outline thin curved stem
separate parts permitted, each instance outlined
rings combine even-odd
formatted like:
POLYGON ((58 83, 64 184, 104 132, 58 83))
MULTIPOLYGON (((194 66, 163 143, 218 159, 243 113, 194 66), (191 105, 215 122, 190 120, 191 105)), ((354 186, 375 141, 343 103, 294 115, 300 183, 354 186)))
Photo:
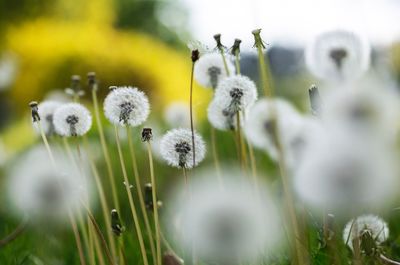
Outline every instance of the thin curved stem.
POLYGON ((94 107, 94 112, 101 143, 103 155, 105 160, 108 174, 109 182, 111 186, 112 196, 114 205, 118 212, 120 209, 118 195, 115 182, 115 177, 113 171, 107 143, 105 139, 104 131, 101 122, 99 110, 96 89, 92 89, 92 99, 94 107))
POLYGON ((157 265, 161 265, 161 253, 160 232, 160 228, 158 211, 157 202, 157 190, 156 181, 154 173, 153 159, 152 154, 150 141, 147 141, 147 146, 148 156, 149 160, 150 172, 152 187, 152 197, 153 205, 154 217, 155 229, 156 239, 157 259, 157 265))
POLYGON ((190 124, 192 139, 193 157, 193 168, 194 168, 196 164, 196 160, 195 158, 196 154, 195 149, 195 142, 194 138, 195 138, 194 134, 194 130, 193 111, 193 88, 194 70, 195 62, 192 62, 191 72, 190 83, 190 124))
POLYGON ((141 211, 144 219, 145 227, 146 228, 149 240, 153 261, 156 262, 157 258, 156 250, 155 247, 154 243, 153 234, 148 216, 146 209, 145 203, 144 202, 144 198, 142 190, 142 184, 141 184, 139 172, 137 164, 136 156, 131 136, 131 131, 129 126, 127 126, 126 131, 128 139, 128 143, 131 159, 134 174, 135 182, 137 189, 136 188, 138 195, 141 211))
POLYGON ((385 263, 387 264, 400 265, 400 262, 395 261, 389 258, 382 254, 380 254, 379 258, 385 263))
POLYGON ((26 216, 25 216, 15 230, 14 230, 8 235, 2 239, 0 241, 0 248, 3 247, 8 244, 15 240, 18 237, 25 231, 27 227, 29 222, 29 218, 26 216))
POLYGON ((223 180, 221 174, 221 170, 219 160, 218 152, 216 143, 217 139, 216 138, 216 134, 215 129, 211 126, 210 125, 211 130, 210 130, 212 149, 213 158, 216 171, 218 180, 221 187, 222 187, 223 183, 223 180))
POLYGON ((140 247, 141 253, 143 259, 144 265, 149 265, 146 253, 142 232, 140 226, 139 221, 134 203, 132 195, 130 189, 130 185, 129 180, 127 174, 126 168, 123 155, 120 141, 119 136, 118 129, 115 125, 114 130, 115 128, 115 134, 118 152, 122 171, 124 180, 125 182, 125 186, 132 215, 140 247))

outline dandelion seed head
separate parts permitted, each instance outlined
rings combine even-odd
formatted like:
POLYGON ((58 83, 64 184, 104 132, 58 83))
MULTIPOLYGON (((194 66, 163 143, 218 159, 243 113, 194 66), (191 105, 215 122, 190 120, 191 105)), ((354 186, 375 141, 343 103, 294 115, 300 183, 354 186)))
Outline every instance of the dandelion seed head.
POLYGON ((205 144, 201 136, 195 132, 194 138, 195 146, 195 165, 193 165, 193 157, 192 134, 189 129, 179 129, 174 129, 167 132, 162 138, 160 144, 160 149, 161 155, 168 164, 172 166, 181 168, 183 167, 188 168, 192 168, 197 165, 205 158, 205 154, 206 150, 205 144))
MULTIPOLYGON (((30 219, 36 222, 65 222, 68 218, 68 211, 72 210, 72 214, 81 209, 81 201, 84 197, 84 192, 90 195, 91 187, 89 182, 82 179, 79 170, 75 167, 61 150, 53 147, 53 154, 56 161, 56 169, 49 162, 49 157, 46 150, 43 146, 39 146, 32 149, 18 159, 8 173, 7 186, 7 193, 13 210, 19 215, 29 215, 30 219)), ((83 170, 84 174, 89 174, 88 168, 84 166, 83 170)))
POLYGON ((324 134, 314 135, 311 143, 305 151, 301 162, 294 174, 294 182, 295 190, 305 203, 317 209, 326 209, 345 214, 359 208, 370 207, 381 207, 390 202, 396 192, 398 168, 395 160, 397 156, 394 150, 387 145, 373 139, 359 138, 357 134, 350 134, 346 132, 339 132, 324 130, 324 134))
MULTIPOLYGON (((227 77, 227 74, 225 70, 223 61, 220 54, 216 53, 208 53, 203 55, 202 55, 195 65, 194 72, 194 77, 199 84, 207 88, 211 88, 215 89, 218 85, 220 81, 227 77)), ((233 64, 228 60, 226 61, 229 71, 233 73, 235 68, 233 64)))
POLYGON ((225 109, 222 103, 221 104, 218 100, 214 99, 210 103, 208 107, 207 112, 208 119, 211 125, 215 128, 219 130, 225 131, 226 130, 233 130, 235 129, 237 124, 235 114, 233 113, 231 114, 224 111, 225 109))
POLYGON ((221 81, 215 91, 214 99, 225 107, 225 112, 229 114, 234 114, 239 111, 245 110, 253 105, 257 98, 257 89, 254 82, 249 79, 248 77, 240 75, 236 75, 225 78, 221 81))
POLYGON ((274 140, 273 130, 274 130, 272 126, 276 123, 278 136, 283 139, 286 139, 288 134, 293 130, 293 126, 298 126, 300 118, 299 114, 291 104, 282 99, 265 99, 265 98, 257 101, 252 108, 250 108, 244 128, 247 139, 256 147, 265 151, 269 154, 272 159, 277 160, 278 155, 275 138, 274 140), (276 121, 275 123, 273 120, 274 116, 276 121))
POLYGON ((326 95, 321 114, 324 123, 332 129, 348 130, 356 132, 360 135, 373 135, 391 140, 395 139, 399 131, 400 109, 400 102, 398 94, 384 87, 375 88, 365 87, 360 87, 337 89, 332 91, 326 95))
POLYGON ((147 97, 145 93, 134 87, 117 87, 109 92, 107 96, 104 101, 104 112, 106 117, 112 124, 124 126, 131 126, 133 127, 138 126, 145 122, 149 115, 150 111, 150 105, 147 97))
POLYGON ((174 192, 174 197, 169 204, 176 207, 175 213, 180 213, 180 223, 178 227, 171 223, 173 235, 178 235, 179 243, 188 250, 193 245, 198 256, 212 264, 237 264, 241 262, 254 261, 262 254, 268 255, 272 248, 278 244, 281 230, 277 210, 266 188, 260 183, 258 196, 254 191, 254 186, 232 170, 224 172, 224 189, 221 188, 213 171, 197 175, 191 182, 191 200, 179 196, 180 192, 174 192))
POLYGON ((357 237, 362 238, 362 236, 365 232, 369 232, 371 236, 374 240, 377 245, 381 244, 387 240, 389 236, 389 229, 387 223, 383 219, 378 216, 370 214, 365 214, 367 215, 362 215, 358 217, 354 220, 350 220, 346 225, 343 231, 343 239, 345 243, 353 250, 353 240, 357 238, 357 237))
POLYGON ((312 73, 319 78, 330 81, 339 82, 343 82, 357 79, 362 74, 368 69, 370 62, 370 46, 366 40, 352 32, 341 30, 334 31, 326 32, 316 37, 314 41, 306 50, 305 54, 307 66, 312 73))
POLYGON ((82 136, 88 132, 92 125, 92 119, 91 115, 89 111, 86 107, 81 104, 77 103, 67 103, 57 108, 53 116, 53 121, 56 132, 60 135, 69 137, 72 136, 82 136))
MULTIPOLYGON (((55 131, 55 127, 53 121, 54 114, 57 108, 61 106, 63 104, 62 103, 55 101, 48 100, 48 101, 41 102, 38 106, 38 113, 41 119, 41 121, 40 122, 44 132, 47 136, 50 136, 56 133, 55 131)), ((35 129, 38 134, 40 134, 39 128, 37 123, 33 123, 35 129)))
POLYGON ((187 103, 181 102, 174 102, 170 104, 169 104, 165 110, 164 115, 164 119, 169 127, 174 128, 180 127, 185 128, 191 127, 190 126, 190 109, 187 103))

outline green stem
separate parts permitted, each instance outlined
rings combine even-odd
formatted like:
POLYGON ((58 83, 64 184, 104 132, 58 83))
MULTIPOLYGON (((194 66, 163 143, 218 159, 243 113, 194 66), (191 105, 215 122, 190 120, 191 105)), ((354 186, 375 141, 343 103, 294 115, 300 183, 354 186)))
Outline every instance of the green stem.
POLYGON ((211 131, 211 137, 212 151, 214 163, 217 175, 218 180, 221 187, 222 187, 223 183, 220 166, 218 152, 216 142, 216 134, 215 129, 211 126, 210 125, 211 131))
POLYGON ((219 48, 219 51, 221 55, 223 62, 224 66, 227 76, 230 76, 230 72, 228 67, 225 55, 223 48, 219 48))
POLYGON ((160 232, 159 230, 160 228, 158 211, 157 202, 157 189, 155 177, 154 172, 153 160, 151 148, 151 145, 149 141, 147 141, 148 158, 149 158, 150 173, 152 186, 152 197, 154 214, 155 230, 156 238, 157 258, 157 265, 161 265, 161 249, 160 236, 160 232))
POLYGON ((190 124, 192 140, 193 156, 193 168, 195 167, 196 163, 195 154, 196 156, 195 147, 195 142, 194 138, 195 138, 194 134, 194 130, 193 111, 193 88, 194 70, 195 62, 192 62, 191 72, 190 83, 190 124))
POLYGON ((139 221, 134 203, 132 195, 130 189, 130 184, 127 173, 126 169, 123 155, 119 136, 118 128, 115 125, 115 134, 118 152, 122 171, 124 180, 125 182, 125 186, 132 215, 140 247, 141 253, 143 259, 144 265, 149 265, 146 253, 142 232, 140 226, 139 221))
POLYGON ((236 71, 239 76, 241 73, 240 64, 239 51, 236 51, 235 54, 235 61, 236 71))
POLYGON ((102 150, 106 164, 108 174, 109 182, 111 186, 112 196, 114 205, 118 212, 120 210, 118 196, 116 187, 114 174, 113 171, 111 162, 108 148, 103 129, 102 124, 100 117, 96 89, 92 89, 92 99, 94 107, 94 112, 97 126, 100 138, 101 146, 102 146, 102 150))
POLYGON ((129 126, 127 126, 126 131, 128 139, 128 144, 131 158, 134 175, 135 181, 136 186, 141 210, 144 220, 145 225, 149 239, 151 252, 152 254, 153 261, 156 262, 157 258, 156 250, 155 247, 154 243, 153 234, 148 216, 145 205, 144 200, 143 192, 142 191, 142 187, 140 179, 139 172, 137 164, 136 156, 131 136, 131 131, 129 126))

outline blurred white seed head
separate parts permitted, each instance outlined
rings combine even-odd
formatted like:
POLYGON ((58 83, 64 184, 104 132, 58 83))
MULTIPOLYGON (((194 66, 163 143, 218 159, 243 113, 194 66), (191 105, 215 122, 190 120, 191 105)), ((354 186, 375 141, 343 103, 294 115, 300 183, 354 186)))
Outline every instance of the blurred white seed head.
MULTIPOLYGON (((81 208, 81 201, 84 197, 85 192, 90 193, 90 183, 84 181, 78 169, 70 163, 70 159, 57 148, 53 148, 53 152, 56 162, 57 168, 54 168, 52 164, 48 162, 49 158, 47 151, 43 146, 38 146, 31 150, 16 161, 8 174, 7 185, 7 194, 13 211, 19 215, 28 215, 34 222, 55 222, 66 223, 68 219, 68 210, 74 213, 81 208)), ((83 171, 88 174, 86 166, 83 171)))
POLYGON ((400 122, 400 102, 398 94, 384 87, 372 88, 364 86, 363 87, 347 88, 338 89, 331 91, 325 95, 324 102, 321 113, 322 118, 325 124, 332 130, 349 130, 361 135, 374 135, 383 139, 394 140, 398 134, 400 122))
MULTIPOLYGON (((38 112, 41 119, 41 121, 40 122, 45 134, 48 136, 50 136, 56 133, 54 124, 53 120, 56 109, 62 105, 62 103, 56 101, 52 101, 48 100, 48 101, 41 102, 38 106, 38 112)), ((39 128, 37 123, 32 123, 38 134, 40 134, 39 128)))
POLYGON ((110 92, 105 99, 104 104, 104 112, 106 117, 112 124, 124 126, 138 126, 145 122, 150 112, 150 105, 147 97, 144 92, 135 87, 117 87, 110 92))
POLYGON ((244 127, 246 136, 250 142, 252 144, 256 147, 265 151, 269 154, 271 158, 276 160, 278 156, 276 145, 273 134, 273 120, 276 120, 278 136, 282 139, 286 139, 288 134, 292 132, 293 126, 297 126, 300 120, 300 115, 290 103, 282 99, 268 99, 264 98, 257 101, 253 107, 249 109, 248 118, 244 127))
POLYGON ((18 59, 15 54, 8 52, 3 54, 2 54, 0 58, 0 91, 4 90, 10 87, 14 83, 18 70, 18 59))
MULTIPOLYGON (((218 53, 208 53, 201 56, 195 65, 194 72, 194 77, 197 82, 204 87, 211 88, 215 89, 218 85, 220 81, 224 79, 227 75, 221 55, 218 53)), ((230 73, 234 73, 234 65, 227 59, 227 65, 230 73)))
POLYGON ((192 168, 197 165, 205 158, 206 148, 205 144, 202 138, 199 134, 195 132, 194 138, 195 146, 195 165, 193 165, 193 156, 192 135, 190 129, 174 129, 167 132, 162 138, 160 144, 160 148, 161 154, 165 161, 170 165, 175 167, 179 167, 192 168))
POLYGON ((245 76, 239 75, 234 75, 236 76, 231 76, 224 79, 219 83, 217 88, 215 91, 214 99, 220 103, 224 108, 224 112, 228 115, 235 115, 239 111, 245 110, 252 106, 257 99, 257 89, 255 83, 245 76))
POLYGON ((54 126, 56 131, 59 135, 68 137, 73 136, 81 136, 87 133, 90 129, 92 125, 92 119, 91 115, 89 111, 86 107, 81 104, 77 103, 67 103, 57 108, 54 114, 53 119, 54 126))
POLYGON ((398 184, 398 168, 396 160, 397 154, 385 144, 373 139, 359 138, 357 134, 350 134, 346 132, 335 132, 326 130, 323 134, 314 135, 310 144, 304 153, 301 163, 295 172, 294 181, 295 189, 304 202, 315 208, 331 210, 339 214, 346 214, 357 209, 362 209, 366 207, 381 207, 387 205, 396 193, 396 188, 398 184))
POLYGON ((169 104, 165 110, 164 115, 164 119, 169 127, 173 128, 180 127, 186 128, 190 127, 190 109, 188 104, 184 102, 174 102, 170 104, 169 104))
MULTIPOLYGON (((179 236, 179 243, 188 250, 193 246, 199 258, 211 264, 238 264, 242 262, 254 262, 262 255, 267 256, 271 254, 273 248, 279 243, 281 228, 277 210, 272 200, 264 186, 260 185, 258 194, 254 190, 254 185, 233 171, 225 171, 223 175, 224 179, 224 189, 220 186, 214 171, 207 171, 205 175, 197 176, 191 182, 190 195, 191 199, 187 199, 188 195, 174 190, 171 205, 175 208, 174 213, 179 215, 179 226, 176 222, 170 224, 172 233, 179 236)), ((185 189, 180 187, 180 191, 185 189)))
POLYGON ((341 30, 336 30, 323 33, 316 37, 314 41, 308 46, 305 52, 306 62, 308 69, 316 76, 324 80, 336 82, 344 82, 354 80, 361 76, 368 68, 370 63, 370 45, 365 39, 352 32, 341 30))
POLYGON ((364 240, 366 233, 369 233, 369 235, 374 241, 377 246, 378 246, 388 239, 389 235, 389 229, 387 223, 383 219, 378 216, 370 214, 362 215, 358 217, 354 220, 350 220, 346 225, 343 232, 343 239, 345 243, 353 250, 353 240, 358 237, 360 241, 364 240))
MULTIPOLYGON (((217 100, 214 98, 210 103, 207 109, 207 113, 208 119, 211 125, 215 128, 219 130, 233 130, 235 129, 237 124, 235 115, 225 112, 225 108, 222 103, 221 103, 217 100)), ((242 126, 243 124, 243 119, 242 121, 242 126)))

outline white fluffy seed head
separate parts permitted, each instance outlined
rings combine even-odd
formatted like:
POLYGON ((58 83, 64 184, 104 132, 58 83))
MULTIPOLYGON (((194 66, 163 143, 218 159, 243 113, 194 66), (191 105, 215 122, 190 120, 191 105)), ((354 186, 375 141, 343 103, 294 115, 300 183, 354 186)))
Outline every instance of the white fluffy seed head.
POLYGON ((171 127, 172 128, 181 127, 186 128, 190 127, 190 109, 187 103, 183 102, 174 102, 170 104, 169 104, 165 110, 164 115, 164 120, 166 121, 167 125, 171 127))
POLYGON ((389 236, 389 229, 387 223, 383 219, 378 216, 370 214, 365 215, 361 215, 355 219, 351 220, 347 223, 343 232, 343 239, 345 244, 347 244, 353 251, 353 240, 358 237, 361 241, 364 233, 368 231, 373 240, 374 239, 376 245, 378 246, 387 240, 389 236))
POLYGON ((324 129, 323 133, 313 136, 311 144, 307 147, 301 162, 294 175, 294 183, 295 189, 304 202, 317 209, 326 209, 334 211, 338 214, 346 214, 356 209, 362 209, 366 207, 382 207, 388 204, 397 192, 398 178, 398 168, 396 160, 397 155, 391 147, 372 138, 361 138, 356 134, 351 134, 345 131, 340 132, 324 129))
POLYGON ((167 132, 162 138, 160 144, 160 148, 161 154, 164 159, 169 165, 180 168, 184 167, 189 169, 194 167, 198 165, 205 157, 206 149, 205 144, 201 136, 195 132, 194 136, 195 148, 195 163, 193 166, 193 154, 192 135, 191 130, 185 129, 174 129, 167 132))
MULTIPOLYGON (((56 133, 54 124, 53 120, 56 109, 62 105, 62 103, 55 101, 48 100, 48 101, 41 102, 38 106, 38 111, 40 118, 40 123, 43 129, 44 133, 48 136, 50 136, 56 133)), ((40 134, 39 128, 37 123, 33 123, 33 125, 37 133, 40 134)))
POLYGON ((208 119, 211 125, 216 129, 225 131, 226 130, 233 130, 236 128, 236 124, 237 124, 235 115, 229 115, 228 113, 224 112, 224 108, 222 104, 218 101, 214 99, 210 103, 208 107, 207 112, 208 119))
POLYGON ((244 127, 246 136, 252 145, 267 152, 273 160, 277 160, 278 154, 273 134, 272 127, 272 121, 274 116, 277 124, 277 131, 280 139, 286 139, 288 134, 293 131, 293 127, 298 125, 300 121, 300 115, 291 104, 284 100, 280 99, 268 99, 264 98, 257 101, 253 107, 249 109, 248 118, 244 127))
POLYGON ((220 104, 223 109, 224 114, 228 116, 234 116, 238 112, 245 111, 252 106, 257 99, 257 89, 255 83, 245 76, 240 75, 236 75, 225 78, 221 81, 215 91, 214 100, 220 104))
POLYGON ((92 119, 91 115, 89 111, 86 107, 81 104, 77 103, 67 103, 57 108, 55 112, 53 117, 53 121, 57 134, 68 137, 73 136, 81 136, 87 133, 90 129, 92 125, 92 119))
POLYGON ((171 205, 176 208, 174 212, 179 214, 179 225, 173 222, 171 230, 174 235, 178 235, 179 243, 188 250, 194 245, 196 252, 202 260, 206 260, 211 264, 238 264, 244 262, 254 263, 262 255, 268 256, 272 253, 272 249, 278 245, 281 234, 281 227, 277 210, 266 188, 261 182, 256 196, 253 185, 232 169, 228 171, 223 170, 224 188, 222 189, 213 170, 207 171, 194 178, 190 185, 191 193, 190 201, 180 192, 183 187, 174 191, 171 205))
POLYGON ((400 122, 400 103, 398 94, 384 87, 372 88, 363 86, 361 87, 336 89, 325 95, 323 107, 321 113, 322 118, 325 124, 331 129, 350 130, 362 136, 369 135, 373 135, 389 141, 394 141, 398 135, 400 122))
MULTIPOLYGON (((33 222, 43 222, 47 225, 51 222, 58 222, 65 223, 68 218, 68 211, 73 211, 73 213, 81 209, 81 201, 90 191, 90 183, 84 181, 77 167, 70 163, 70 159, 59 149, 53 147, 53 155, 55 159, 57 168, 54 168, 52 164, 48 162, 49 158, 47 151, 43 146, 38 146, 24 154, 21 158, 18 159, 8 173, 7 190, 8 197, 13 211, 19 215, 23 215, 27 214, 33 222)), ((85 166, 84 171, 88 175, 88 170, 85 166)))
POLYGON ((341 30, 326 32, 316 37, 306 50, 305 54, 307 67, 316 76, 324 80, 338 82, 344 82, 356 79, 368 69, 370 62, 370 48, 369 44, 366 40, 352 32, 341 30))
MULTIPOLYGON (((197 82, 201 85, 207 88, 211 88, 215 89, 218 85, 220 81, 224 79, 227 75, 221 55, 218 53, 206 53, 199 58, 195 65, 194 72, 194 77, 197 82)), ((227 58, 226 62, 230 73, 234 73, 234 66, 227 58)))
POLYGON ((104 112, 106 117, 112 124, 124 126, 138 126, 145 122, 150 112, 150 106, 148 98, 145 93, 141 91, 135 87, 119 87, 112 90, 107 96, 104 101, 104 112))

